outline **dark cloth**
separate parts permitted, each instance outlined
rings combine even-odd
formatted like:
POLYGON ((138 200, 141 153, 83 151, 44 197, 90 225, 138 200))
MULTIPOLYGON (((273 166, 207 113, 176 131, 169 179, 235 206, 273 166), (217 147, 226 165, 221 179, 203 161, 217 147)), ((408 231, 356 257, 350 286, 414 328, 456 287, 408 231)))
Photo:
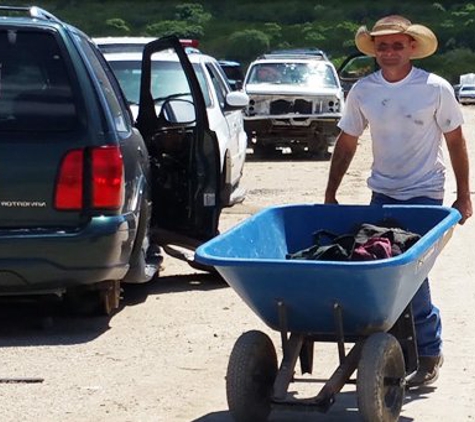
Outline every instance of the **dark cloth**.
POLYGON ((383 259, 401 254, 414 244, 420 239, 420 235, 410 232, 398 227, 389 227, 363 223, 352 233, 340 235, 335 234, 326 230, 319 230, 313 234, 313 245, 305 249, 286 255, 287 259, 346 261, 355 260, 355 261, 383 259))
POLYGON ((420 239, 420 235, 407 231, 397 227, 391 227, 391 228, 364 223, 360 227, 355 236, 355 243, 359 245, 363 245, 369 240, 374 237, 385 238, 390 241, 392 251, 391 256, 397 256, 408 249, 420 239))

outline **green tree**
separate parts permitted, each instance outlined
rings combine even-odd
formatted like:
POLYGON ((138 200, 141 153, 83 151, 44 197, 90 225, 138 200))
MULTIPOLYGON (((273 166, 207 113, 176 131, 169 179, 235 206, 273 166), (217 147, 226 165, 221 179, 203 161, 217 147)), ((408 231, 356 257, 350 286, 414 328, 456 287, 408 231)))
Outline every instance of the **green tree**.
POLYGON ((195 3, 186 3, 175 6, 176 11, 175 16, 176 20, 180 21, 184 21, 198 25, 203 25, 212 19, 212 15, 204 10, 203 4, 195 3))
POLYGON ((467 48, 460 48, 448 51, 445 53, 432 56, 421 61, 418 65, 442 76, 448 80, 453 84, 459 83, 459 75, 473 72, 475 68, 475 52, 467 48))
POLYGON ((127 35, 130 33, 130 29, 128 25, 123 19, 119 18, 112 18, 106 20, 106 26, 113 29, 112 30, 113 34, 110 35, 127 35))
POLYGON ((263 31, 269 38, 270 44, 274 47, 278 45, 282 37, 282 27, 278 24, 274 22, 268 22, 270 23, 266 23, 265 22, 263 31))
POLYGON ((270 40, 268 35, 259 30, 250 29, 248 30, 238 31, 234 33, 229 37, 227 45, 226 56, 245 63, 252 61, 255 57, 268 51, 270 47, 270 40))
POLYGON ((150 36, 159 37, 171 35, 175 35, 182 38, 189 38, 200 39, 204 35, 204 31, 202 26, 198 25, 191 25, 184 21, 162 21, 148 25, 147 24, 146 30, 146 34, 150 36))

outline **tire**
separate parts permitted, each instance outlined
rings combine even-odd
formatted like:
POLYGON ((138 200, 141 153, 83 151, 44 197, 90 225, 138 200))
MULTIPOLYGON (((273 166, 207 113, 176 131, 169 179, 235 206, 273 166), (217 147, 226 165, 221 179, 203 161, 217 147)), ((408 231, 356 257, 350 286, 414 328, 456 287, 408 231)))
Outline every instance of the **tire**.
POLYGON ((121 290, 120 285, 120 281, 115 280, 105 281, 93 286, 84 286, 68 290, 65 297, 66 306, 70 311, 79 316, 89 317, 98 316, 110 316, 119 306, 120 294, 121 290))
POLYGON ((395 337, 386 333, 377 333, 370 336, 365 342, 358 366, 357 381, 357 400, 360 413, 364 422, 394 422, 398 421, 404 399, 405 387, 405 362, 401 346, 395 337))
POLYGON ((139 219, 134 243, 129 260, 129 270, 122 281, 123 283, 140 284, 150 281, 155 276, 159 276, 159 270, 157 266, 157 273, 151 275, 146 272, 147 263, 147 254, 149 249, 154 246, 149 244, 149 210, 147 200, 143 197, 141 201, 139 219))
POLYGON ((275 348, 270 338, 265 334, 259 331, 250 331, 241 335, 235 344, 229 359, 226 380, 226 387, 227 399, 230 412, 236 422, 262 422, 266 421, 271 410, 271 395, 277 372, 277 360, 275 348))
POLYGON ((263 159, 271 157, 276 155, 277 151, 273 145, 263 145, 259 143, 257 143, 253 145, 253 149, 255 158, 261 158, 263 159))

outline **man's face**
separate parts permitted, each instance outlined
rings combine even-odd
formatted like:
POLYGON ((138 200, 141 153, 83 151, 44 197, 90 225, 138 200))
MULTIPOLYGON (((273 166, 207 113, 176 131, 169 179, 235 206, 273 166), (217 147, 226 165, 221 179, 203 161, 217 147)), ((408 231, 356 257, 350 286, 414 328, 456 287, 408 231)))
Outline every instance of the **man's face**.
POLYGON ((416 43, 412 37, 404 34, 394 34, 392 35, 376 36, 374 39, 376 59, 381 68, 397 68, 406 65, 410 62, 410 58, 415 48, 416 43))
POLYGON ((268 67, 263 67, 259 68, 259 76, 264 79, 268 79, 272 77, 273 73, 268 67))

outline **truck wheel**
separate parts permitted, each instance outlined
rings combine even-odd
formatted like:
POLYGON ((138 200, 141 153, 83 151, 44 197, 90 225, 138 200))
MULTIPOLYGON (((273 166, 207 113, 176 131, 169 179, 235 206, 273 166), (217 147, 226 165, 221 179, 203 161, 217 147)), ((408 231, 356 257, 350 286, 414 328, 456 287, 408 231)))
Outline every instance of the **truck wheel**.
POLYGON ((254 156, 257 158, 267 158, 275 154, 276 150, 274 146, 272 145, 265 145, 258 143, 257 143, 253 145, 254 156))
POLYGON ((377 333, 372 335, 365 341, 358 366, 357 379, 357 400, 360 413, 365 422, 377 421, 382 422, 394 422, 398 421, 401 410, 405 392, 405 363, 401 346, 395 337, 386 333, 377 333))
POLYGON ((329 145, 325 137, 321 135, 315 135, 308 141, 308 148, 309 154, 313 157, 317 159, 329 159, 331 155, 328 150, 329 145))
POLYGON ((271 395, 277 372, 277 360, 275 348, 271 340, 266 334, 256 330, 243 333, 236 342, 230 356, 226 378, 226 390, 229 409, 236 422, 261 422, 266 421, 271 410, 271 395))

